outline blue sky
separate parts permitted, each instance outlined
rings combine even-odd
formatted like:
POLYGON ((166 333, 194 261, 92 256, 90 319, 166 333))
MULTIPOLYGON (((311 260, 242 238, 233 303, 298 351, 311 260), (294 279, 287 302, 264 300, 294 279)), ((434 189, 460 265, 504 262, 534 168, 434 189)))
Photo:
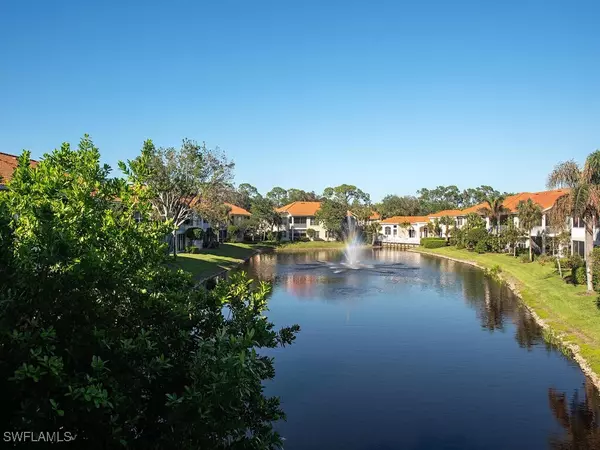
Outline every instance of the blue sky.
POLYGON ((317 1, 302 0, 244 1, 103 2, 6 0, 0 4, 0 152, 17 153, 26 147, 37 157, 67 141, 74 143, 87 131, 102 151, 103 160, 116 168, 117 160, 136 157, 144 139, 151 138, 160 146, 178 145, 183 136, 206 142, 210 146, 220 146, 236 163, 236 181, 253 183, 262 193, 277 185, 321 192, 327 186, 349 183, 359 186, 377 200, 387 193, 410 194, 420 188, 452 183, 464 188, 488 184, 502 191, 544 190, 546 175, 558 161, 573 158, 582 163, 586 155, 600 146, 600 2, 596 1, 317 1))

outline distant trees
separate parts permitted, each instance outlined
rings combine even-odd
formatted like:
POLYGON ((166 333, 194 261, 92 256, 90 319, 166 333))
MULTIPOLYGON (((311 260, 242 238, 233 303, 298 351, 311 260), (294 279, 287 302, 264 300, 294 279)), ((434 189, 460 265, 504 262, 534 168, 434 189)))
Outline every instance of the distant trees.
POLYGON ((348 213, 357 210, 360 220, 364 219, 368 209, 369 216, 371 215, 370 206, 370 195, 353 185, 343 184, 335 187, 329 187, 324 190, 321 208, 317 211, 316 218, 328 232, 335 234, 338 238, 341 237, 346 226, 347 222, 348 213))
POLYGON ((270 200, 276 207, 280 207, 285 205, 289 203, 288 198, 287 190, 280 187, 275 187, 266 194, 266 198, 270 200))
POLYGON ((408 196, 388 195, 383 198, 381 202, 375 205, 375 209, 383 218, 387 218, 395 216, 410 216, 419 215, 421 212, 421 206, 418 199, 413 196, 408 196))

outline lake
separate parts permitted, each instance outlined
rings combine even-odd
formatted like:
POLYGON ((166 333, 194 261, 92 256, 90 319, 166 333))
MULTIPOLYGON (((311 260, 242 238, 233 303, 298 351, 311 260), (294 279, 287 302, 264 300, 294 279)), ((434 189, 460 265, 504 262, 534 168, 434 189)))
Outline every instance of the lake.
POLYGON ((527 449, 600 448, 598 425, 599 399, 595 389, 576 364, 543 338, 541 330, 511 291, 470 266, 444 259, 389 249, 366 249, 360 259, 368 268, 347 271, 337 266, 342 252, 330 251, 259 255, 243 267, 252 277, 274 282, 267 315, 278 327, 298 323, 302 329, 292 346, 268 352, 276 358, 276 378, 266 384, 267 394, 280 396, 288 419, 275 427, 285 437, 287 450, 324 449, 369 450, 413 449, 527 449))

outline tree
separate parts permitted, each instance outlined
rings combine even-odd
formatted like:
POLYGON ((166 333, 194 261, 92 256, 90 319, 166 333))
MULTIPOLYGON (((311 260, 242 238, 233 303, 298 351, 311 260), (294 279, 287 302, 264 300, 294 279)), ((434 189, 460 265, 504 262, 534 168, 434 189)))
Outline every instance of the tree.
POLYGON ((203 202, 199 202, 194 205, 194 211, 211 224, 211 228, 215 231, 215 235, 218 243, 220 240, 221 229, 225 226, 230 223, 230 219, 231 207, 224 203, 218 203, 212 200, 208 200, 203 202))
POLYGON ((419 215, 421 212, 419 201, 416 197, 412 196, 387 195, 382 200, 375 208, 378 213, 384 218, 387 218, 395 216, 410 216, 419 215))
POLYGON ((505 197, 501 195, 495 196, 489 196, 484 199, 485 206, 478 211, 483 214, 490 219, 490 225, 494 225, 496 235, 498 235, 500 226, 501 216, 508 214, 509 211, 503 206, 503 204, 505 197))
POLYGON ((229 202, 247 210, 251 209, 252 202, 262 197, 261 195, 255 187, 247 183, 243 183, 238 186, 238 188, 231 193, 229 202))
POLYGON ((292 188, 287 191, 287 202, 290 203, 297 201, 320 201, 320 198, 313 192, 307 192, 303 190, 299 189, 292 188))
POLYGON ((288 198, 288 194, 286 190, 280 187, 275 187, 266 194, 266 198, 273 202, 276 207, 281 207, 289 203, 288 198))
POLYGON ((436 237, 440 235, 442 230, 442 229, 438 220, 439 219, 434 219, 433 221, 429 221, 427 225, 426 225, 428 232, 432 233, 436 237))
MULTIPOLYGON (((463 208, 467 208, 482 203, 486 202, 486 199, 498 197, 502 195, 500 192, 494 189, 491 186, 483 185, 477 188, 469 188, 463 191, 461 198, 460 206, 463 208)), ((506 197, 506 193, 502 196, 506 197)))
POLYGON ((234 164, 228 160, 224 154, 218 150, 209 150, 204 143, 200 145, 190 139, 184 139, 180 148, 156 148, 151 140, 145 141, 140 156, 127 164, 120 162, 119 167, 128 177, 144 185, 152 195, 150 199, 155 215, 163 221, 170 222, 174 257, 176 257, 176 231, 187 220, 191 219, 196 205, 205 202, 214 202, 230 184, 234 164))
POLYGON ((559 225, 568 217, 578 218, 583 221, 585 229, 585 245, 587 288, 589 292, 593 290, 591 251, 593 247, 593 228, 598 219, 600 202, 600 149, 588 156, 582 169, 573 160, 564 162, 557 165, 548 177, 547 185, 549 189, 562 188, 569 188, 569 192, 558 198, 549 215, 552 223, 559 225))
POLYGON ((533 239, 531 235, 531 230, 538 225, 542 217, 542 212, 541 207, 530 199, 526 201, 521 200, 517 206, 517 212, 519 223, 519 227, 527 233, 529 241, 529 253, 530 261, 533 261, 533 239))
POLYGON ((313 241, 316 235, 316 230, 312 228, 308 228, 306 231, 306 235, 313 241))
POLYGON ((448 209, 455 209, 459 207, 461 200, 461 194, 456 186, 452 185, 453 186, 439 186, 431 190, 423 188, 417 191, 419 201, 421 210, 421 214, 428 214, 448 209))
POLYGON ((453 217, 447 216, 443 216, 439 218, 439 224, 444 227, 444 233, 447 241, 448 243, 449 239, 450 227, 455 225, 456 223, 455 219, 453 217))
POLYGON ((367 234, 370 238, 371 244, 374 246, 379 236, 381 225, 377 222, 372 222, 367 225, 367 234))
POLYGON ((509 220, 506 227, 501 231, 499 235, 500 241, 502 245, 506 245, 513 250, 513 256, 517 256, 516 249, 517 251, 517 245, 525 239, 526 239, 526 234, 518 227, 516 227, 513 220, 509 220))
POLYGON ((370 204, 370 196, 355 186, 353 185, 343 184, 336 187, 329 187, 324 190, 323 197, 330 200, 334 200, 344 205, 348 208, 351 206, 365 204, 370 204))
POLYGON ((334 200, 326 199, 321 203, 321 207, 317 212, 315 218, 329 233, 335 235, 338 239, 342 237, 343 233, 343 226, 346 220, 348 208, 340 202, 334 200))
POLYGON ((295 326, 276 331, 265 315, 269 285, 255 286, 242 275, 236 275, 210 292, 196 287, 187 273, 173 270, 165 250, 164 237, 171 225, 151 220, 153 194, 134 177, 126 180, 109 178, 109 167, 100 165, 100 153, 86 135, 75 151, 67 144, 44 157, 35 170, 29 166, 29 154, 24 152, 8 189, 0 194, 0 389, 3 395, 0 422, 9 430, 37 432, 64 429, 77 435, 78 447, 93 449, 126 447, 132 449, 271 448, 282 441, 270 424, 284 416, 277 399, 264 396, 262 383, 274 375, 273 357, 261 356, 261 350, 290 344, 299 328, 295 326), (144 219, 138 222, 133 216, 136 212, 144 219))
POLYGON ((272 200, 265 197, 254 198, 251 207, 252 216, 262 225, 260 227, 266 235, 266 231, 272 231, 274 227, 279 227, 282 223, 282 219, 279 213, 275 209, 275 205, 272 200))

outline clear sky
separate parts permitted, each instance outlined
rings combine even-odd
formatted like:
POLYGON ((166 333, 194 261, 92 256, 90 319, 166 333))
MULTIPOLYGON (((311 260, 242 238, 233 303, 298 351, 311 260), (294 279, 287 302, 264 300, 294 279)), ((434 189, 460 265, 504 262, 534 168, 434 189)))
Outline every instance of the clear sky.
POLYGON ((275 185, 320 191, 327 186, 345 183, 357 185, 378 200, 387 193, 410 194, 420 188, 452 183, 464 188, 488 184, 502 191, 544 190, 547 174, 558 161, 573 158, 580 162, 600 145, 600 0, 476 1, 329 1, 321 0, 117 1, 5 0, 0 3, 0 152, 17 153, 27 147, 35 158, 67 141, 74 143, 87 131, 102 151, 103 160, 116 168, 117 160, 136 157, 144 139, 152 138, 158 146, 178 145, 183 136, 220 146, 236 163, 236 181, 253 183, 263 194, 275 185))

